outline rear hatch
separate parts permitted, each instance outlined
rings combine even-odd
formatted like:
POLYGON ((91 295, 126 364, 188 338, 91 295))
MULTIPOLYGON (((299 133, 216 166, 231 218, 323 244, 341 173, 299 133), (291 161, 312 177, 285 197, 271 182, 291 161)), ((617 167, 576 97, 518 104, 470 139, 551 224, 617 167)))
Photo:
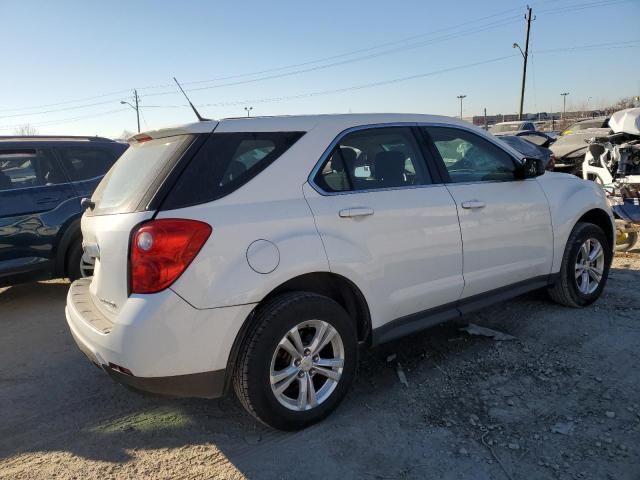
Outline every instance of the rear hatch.
POLYGON ((108 318, 113 319, 121 309, 129 294, 128 264, 129 248, 131 233, 135 226, 154 217, 157 200, 161 195, 168 178, 175 174, 179 161, 190 148, 198 148, 198 135, 190 133, 177 134, 170 130, 171 136, 156 138, 145 134, 134 137, 130 147, 114 165, 103 179, 92 196, 93 208, 87 209, 82 219, 82 230, 85 255, 95 256, 95 268, 90 287, 90 291, 94 304, 108 318))

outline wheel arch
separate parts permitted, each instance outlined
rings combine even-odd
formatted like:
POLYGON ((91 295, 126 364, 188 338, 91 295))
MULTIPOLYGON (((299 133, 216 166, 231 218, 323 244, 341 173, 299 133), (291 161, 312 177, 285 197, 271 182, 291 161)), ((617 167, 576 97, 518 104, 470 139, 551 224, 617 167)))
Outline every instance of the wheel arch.
POLYGON ((352 281, 341 275, 330 272, 319 271, 299 275, 284 282, 273 289, 259 302, 246 319, 236 336, 230 352, 227 364, 227 372, 225 384, 225 393, 230 388, 232 375, 239 357, 240 352, 249 334, 256 326, 256 313, 265 302, 282 293, 297 291, 311 292, 331 298, 343 307, 356 324, 358 341, 367 346, 371 344, 371 318, 368 304, 362 292, 352 281))
POLYGON ((600 208, 593 208, 582 215, 576 223, 584 222, 593 224, 601 228, 605 234, 611 248, 615 248, 615 227, 612 223, 609 214, 600 208))
POLYGON ((55 255, 55 275, 66 275, 67 258, 71 247, 75 241, 82 238, 81 227, 81 217, 79 216, 66 223, 68 224, 62 229, 62 233, 59 237, 55 255))

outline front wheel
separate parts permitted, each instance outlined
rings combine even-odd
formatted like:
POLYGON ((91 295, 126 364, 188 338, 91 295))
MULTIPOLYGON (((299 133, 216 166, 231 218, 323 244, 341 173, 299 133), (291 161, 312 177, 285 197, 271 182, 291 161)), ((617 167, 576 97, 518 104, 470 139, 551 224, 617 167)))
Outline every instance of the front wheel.
POLYGON ((234 388, 239 399, 248 412, 267 425, 282 430, 298 430, 321 420, 333 411, 343 399, 355 376, 357 365, 357 338, 352 320, 338 303, 326 297, 306 292, 295 292, 277 296, 258 310, 254 330, 246 340, 234 373, 234 388))
POLYGON ((563 305, 576 308, 589 305, 599 298, 606 283, 613 255, 612 250, 602 229, 594 224, 581 222, 575 226, 567 242, 558 278, 554 285, 549 288, 549 294, 554 301, 563 305))

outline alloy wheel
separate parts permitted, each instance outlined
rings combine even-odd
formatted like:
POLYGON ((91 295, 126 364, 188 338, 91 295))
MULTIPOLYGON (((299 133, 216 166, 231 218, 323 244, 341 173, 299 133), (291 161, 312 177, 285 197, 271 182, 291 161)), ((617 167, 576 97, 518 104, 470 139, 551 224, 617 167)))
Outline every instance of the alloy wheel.
POLYGON ((343 371, 345 356, 344 344, 337 330, 327 322, 319 320, 309 320, 301 323, 289 330, 279 342, 272 357, 270 368, 270 382, 272 391, 279 403, 290 410, 303 411, 312 409, 326 401, 337 387, 343 371))
POLYGON ((575 277, 578 290, 583 294, 588 295, 592 293, 598 288, 603 276, 605 260, 604 250, 600 242, 594 238, 588 238, 582 245, 579 250, 575 266, 575 277))
POLYGON ((80 260, 80 273, 82 278, 93 276, 95 264, 95 258, 90 257, 83 253, 80 260))

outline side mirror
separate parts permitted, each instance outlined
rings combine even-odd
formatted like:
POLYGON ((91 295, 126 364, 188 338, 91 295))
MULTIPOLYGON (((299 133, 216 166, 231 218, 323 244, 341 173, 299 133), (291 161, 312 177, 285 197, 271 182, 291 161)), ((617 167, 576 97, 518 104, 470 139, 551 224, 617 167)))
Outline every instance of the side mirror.
POLYGON ((544 163, 541 159, 530 157, 524 157, 516 168, 514 175, 517 179, 523 179, 536 177, 545 174, 545 167, 544 163))

